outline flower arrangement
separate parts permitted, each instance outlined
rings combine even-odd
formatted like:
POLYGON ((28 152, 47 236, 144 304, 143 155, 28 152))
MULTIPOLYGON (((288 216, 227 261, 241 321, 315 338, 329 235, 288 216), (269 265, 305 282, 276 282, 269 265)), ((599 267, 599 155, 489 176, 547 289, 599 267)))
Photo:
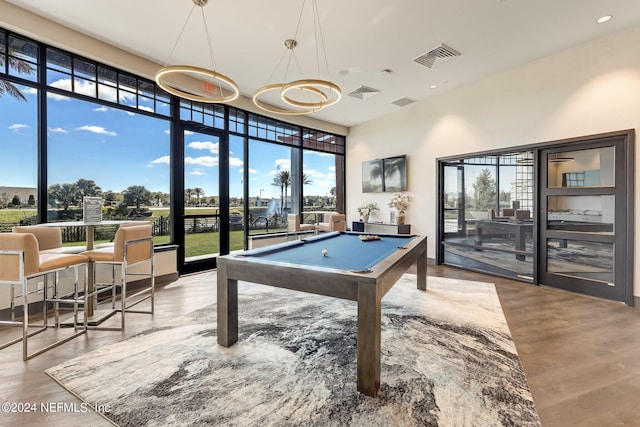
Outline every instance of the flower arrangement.
POLYGON ((388 206, 396 209, 400 214, 404 214, 404 213, 408 208, 409 204, 412 199, 410 195, 405 192, 401 192, 399 193, 395 193, 392 198, 388 205, 388 206))
POLYGON ((373 203, 364 204, 357 208, 357 210, 360 216, 364 218, 364 217, 368 217, 373 211, 379 210, 379 208, 375 202, 373 203))

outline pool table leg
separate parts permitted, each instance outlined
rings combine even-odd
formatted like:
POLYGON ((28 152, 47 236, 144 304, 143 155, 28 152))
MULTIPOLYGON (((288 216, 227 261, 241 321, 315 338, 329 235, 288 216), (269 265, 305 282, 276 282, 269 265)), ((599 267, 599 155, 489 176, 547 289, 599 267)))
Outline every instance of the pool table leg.
POLYGON ((228 347, 237 342, 238 338, 238 309, 237 280, 233 279, 228 279, 226 265, 219 265, 217 273, 217 344, 228 347))
POLYGON ((377 289, 375 285, 358 283, 358 310, 357 333, 357 389, 364 394, 375 397, 380 385, 380 367, 381 361, 380 357, 381 343, 381 298, 377 294, 377 289))
POLYGON ((426 249, 425 253, 419 256, 417 260, 417 289, 425 291, 427 290, 427 262, 426 249))

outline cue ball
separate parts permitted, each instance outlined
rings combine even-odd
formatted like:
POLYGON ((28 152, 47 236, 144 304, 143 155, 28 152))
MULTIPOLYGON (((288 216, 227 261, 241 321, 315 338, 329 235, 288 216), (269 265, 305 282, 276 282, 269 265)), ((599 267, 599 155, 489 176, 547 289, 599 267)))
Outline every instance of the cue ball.
POLYGON ((329 252, 325 249, 324 249, 321 251, 322 255, 326 257, 328 253, 329 252))

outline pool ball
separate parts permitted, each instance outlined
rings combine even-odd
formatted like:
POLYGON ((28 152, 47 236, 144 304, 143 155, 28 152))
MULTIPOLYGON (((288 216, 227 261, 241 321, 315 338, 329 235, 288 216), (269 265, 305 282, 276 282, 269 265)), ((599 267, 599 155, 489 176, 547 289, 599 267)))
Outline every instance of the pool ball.
POLYGON ((325 249, 324 249, 321 251, 322 255, 326 257, 328 255, 328 251, 325 249))

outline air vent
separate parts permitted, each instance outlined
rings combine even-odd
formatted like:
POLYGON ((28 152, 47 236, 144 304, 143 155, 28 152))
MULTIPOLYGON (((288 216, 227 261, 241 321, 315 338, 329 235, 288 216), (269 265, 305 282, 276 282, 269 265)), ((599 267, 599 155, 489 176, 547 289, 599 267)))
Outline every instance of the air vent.
POLYGON ((380 93, 380 90, 362 85, 356 89, 348 93, 348 96, 362 100, 367 99, 380 93))
POLYGON ((459 52, 445 44, 440 44, 434 48, 424 53, 412 60, 431 69, 433 66, 436 59, 441 58, 450 58, 462 55, 459 52))
POLYGON ((417 101, 410 98, 404 97, 405 98, 401 98, 391 103, 393 104, 400 107, 404 107, 405 106, 413 103, 417 101))

